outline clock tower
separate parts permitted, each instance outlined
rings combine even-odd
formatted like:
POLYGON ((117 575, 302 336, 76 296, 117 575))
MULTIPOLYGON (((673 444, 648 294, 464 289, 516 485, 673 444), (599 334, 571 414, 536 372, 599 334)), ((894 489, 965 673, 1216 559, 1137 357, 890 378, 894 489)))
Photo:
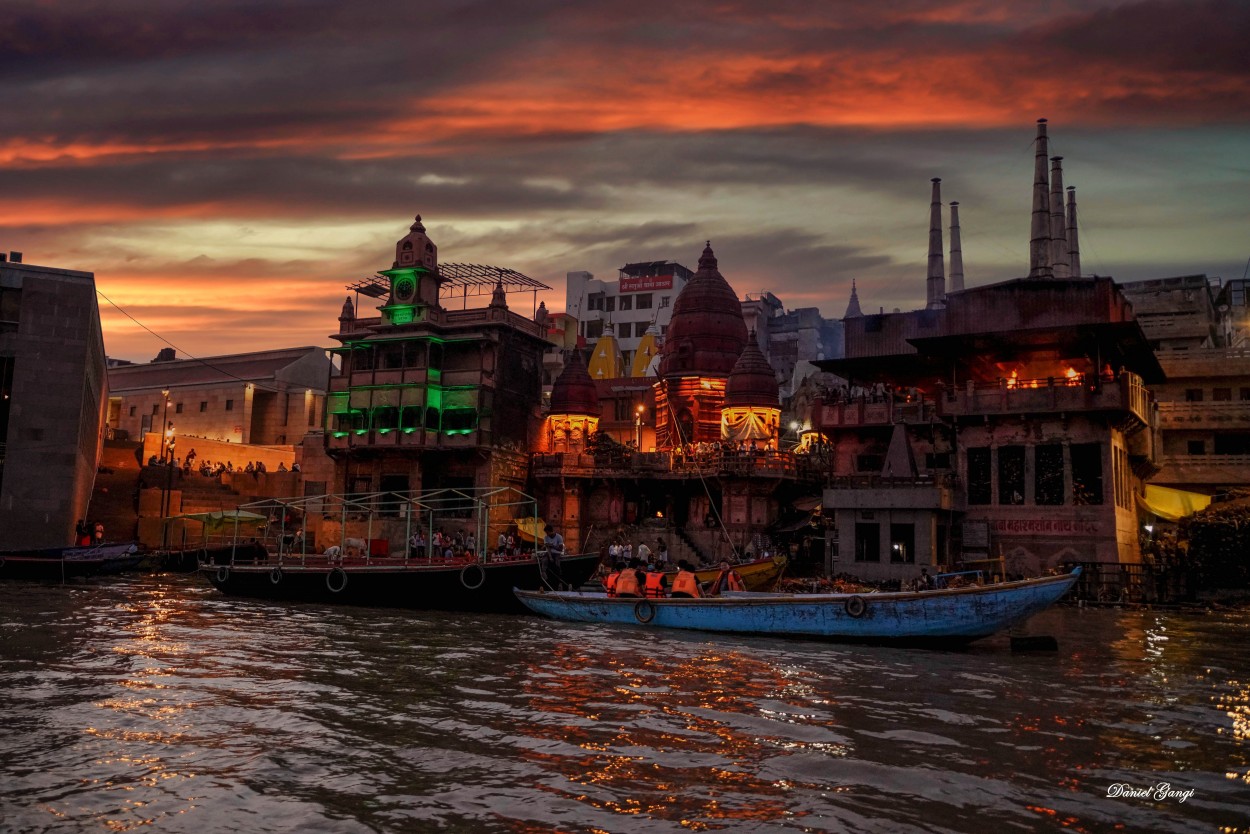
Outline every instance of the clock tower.
POLYGON ((425 320, 429 308, 438 306, 439 285, 440 281, 437 268, 437 247, 428 237, 419 214, 406 236, 396 243, 396 257, 392 268, 380 272, 391 280, 391 292, 387 302, 381 309, 385 323, 399 325, 425 320))

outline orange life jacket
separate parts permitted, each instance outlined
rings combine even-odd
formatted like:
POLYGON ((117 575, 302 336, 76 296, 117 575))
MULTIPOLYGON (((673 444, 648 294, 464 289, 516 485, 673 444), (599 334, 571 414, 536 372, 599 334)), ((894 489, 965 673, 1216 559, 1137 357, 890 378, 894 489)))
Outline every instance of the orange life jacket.
POLYGON ((658 571, 646 573, 645 588, 646 596, 652 598, 660 598, 665 596, 665 591, 664 584, 665 578, 663 573, 658 571))
POLYGON ((614 571, 605 578, 604 583, 603 583, 608 596, 615 596, 616 586, 621 575, 621 571, 614 571))
POLYGON ((682 570, 677 573, 673 581, 672 588, 672 593, 675 597, 678 593, 697 598, 702 596, 697 577, 693 572, 682 570))
POLYGON ((622 597, 641 597, 642 595, 638 580, 636 570, 628 569, 620 573, 614 587, 615 596, 622 597))
POLYGON ((745 591, 746 589, 743 581, 740 575, 736 571, 729 569, 726 573, 725 581, 722 587, 723 590, 736 591, 745 591))

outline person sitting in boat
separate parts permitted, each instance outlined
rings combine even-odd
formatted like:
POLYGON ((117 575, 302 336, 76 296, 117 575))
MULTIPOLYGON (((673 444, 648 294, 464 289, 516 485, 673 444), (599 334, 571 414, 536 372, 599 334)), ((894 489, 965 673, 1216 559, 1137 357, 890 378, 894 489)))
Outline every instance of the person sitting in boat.
POLYGON ((679 571, 673 580, 671 596, 675 598, 699 598, 703 596, 697 576, 689 562, 684 559, 678 562, 679 571))
POLYGON ((665 574, 654 564, 649 564, 645 573, 644 588, 646 597, 651 598, 662 598, 666 596, 667 588, 667 579, 665 574))
POLYGON ((618 562, 613 565, 613 569, 605 578, 603 583, 606 592, 609 597, 613 597, 617 595, 617 583, 621 575, 625 569, 625 564, 622 562, 618 562))
POLYGON ((720 565, 720 573, 715 581, 711 592, 711 596, 718 596, 727 591, 745 591, 746 587, 739 573, 732 568, 728 560, 721 560, 720 565))
POLYGON ((927 568, 922 567, 921 575, 916 582, 916 589, 922 591, 927 590, 931 590, 935 588, 935 583, 933 577, 928 574, 927 568))
POLYGON ((638 570, 638 565, 637 561, 631 561, 620 573, 614 585, 615 596, 619 597, 640 598, 644 595, 646 579, 645 574, 638 570))

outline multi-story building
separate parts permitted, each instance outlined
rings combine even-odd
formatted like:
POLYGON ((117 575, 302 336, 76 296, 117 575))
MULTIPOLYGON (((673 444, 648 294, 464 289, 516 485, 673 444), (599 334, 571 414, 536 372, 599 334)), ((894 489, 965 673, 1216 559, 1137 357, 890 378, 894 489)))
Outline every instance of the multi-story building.
POLYGON ((162 434, 173 423, 177 435, 240 444, 290 446, 299 444, 307 432, 322 428, 325 392, 333 366, 325 348, 305 346, 241 354, 178 360, 165 353, 152 363, 117 365, 108 370, 110 392, 107 423, 114 433, 137 439, 148 433, 162 434))
POLYGON ((393 266, 347 288, 356 294, 343 304, 335 352, 341 363, 329 384, 325 449, 335 463, 331 491, 358 493, 508 486, 525 489, 529 453, 538 438, 543 353, 549 346, 545 325, 510 311, 506 292, 550 289, 541 283, 505 268, 439 263, 437 250, 418 217, 407 235, 397 243, 393 266), (377 316, 362 316, 361 304, 380 300, 377 316), (453 295, 465 308, 449 311, 442 302, 453 295), (489 298, 488 307, 468 307, 469 298, 489 298))
POLYGON ((100 318, 92 273, 23 264, 19 252, 0 256, 0 549, 64 546, 74 541, 76 521, 90 517, 89 505, 104 436, 105 403, 108 389, 100 318))
MULTIPOLYGON (((845 358, 818 364, 848 380, 850 387, 815 410, 813 423, 832 449, 834 482, 824 495, 825 513, 835 519, 838 540, 831 568, 871 579, 912 579, 922 565, 995 564, 1010 574, 1036 574, 1066 562, 1139 563, 1138 501, 1155 466, 1154 406, 1148 386, 1163 382, 1163 373, 1127 299, 1110 278, 1082 277, 1076 240, 1074 197, 1065 223, 1062 194, 1054 169, 1047 178, 1045 123, 1039 125, 1030 277, 947 292, 942 265, 940 213, 932 213, 926 310, 845 318, 845 358)), ((934 204, 941 207, 935 181, 934 204)))
POLYGON ((1122 287, 1167 377, 1152 389, 1159 403, 1160 471, 1152 477, 1150 484, 1213 495, 1233 488, 1250 486, 1250 348, 1244 347, 1237 335, 1244 311, 1242 290, 1235 281, 1219 289, 1205 274, 1126 283, 1122 287))
POLYGON ((566 312, 579 321, 578 335, 591 342, 601 337, 609 324, 617 341, 625 369, 632 368, 635 353, 650 327, 654 325, 660 337, 666 335, 672 315, 672 303, 694 274, 686 267, 673 261, 654 261, 627 264, 620 269, 616 282, 597 279, 587 271, 567 272, 566 312))
POLYGON ((840 358, 843 348, 843 326, 840 320, 825 319, 816 306, 786 310, 781 300, 770 292, 748 293, 741 303, 744 319, 750 332, 754 332, 760 348, 777 376, 782 402, 788 402, 802 380, 816 372, 813 361, 840 358))

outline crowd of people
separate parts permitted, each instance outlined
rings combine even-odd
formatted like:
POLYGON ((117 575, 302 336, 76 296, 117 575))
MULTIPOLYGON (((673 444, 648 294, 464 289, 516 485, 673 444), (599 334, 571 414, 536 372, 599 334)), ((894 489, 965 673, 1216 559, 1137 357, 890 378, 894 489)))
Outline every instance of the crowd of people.
POLYGON ((637 598, 700 598, 718 596, 727 591, 746 591, 745 582, 726 560, 721 561, 718 576, 709 583, 701 583, 694 567, 686 560, 679 560, 676 573, 671 575, 671 585, 669 580, 671 572, 665 570, 663 565, 653 558, 645 562, 636 556, 624 561, 618 561, 603 582, 608 597, 637 598))
MULTIPOLYGON (((256 478, 269 471, 263 460, 249 461, 244 466, 236 467, 232 460, 215 462, 208 459, 200 459, 195 449, 191 448, 185 457, 171 456, 167 463, 181 470, 186 476, 194 471, 205 477, 219 477, 224 474, 242 473, 251 474, 256 478)), ((292 464, 289 471, 284 461, 280 461, 275 472, 301 472, 299 462, 292 464)), ((148 467, 162 465, 161 459, 156 455, 151 455, 147 462, 148 467)))

